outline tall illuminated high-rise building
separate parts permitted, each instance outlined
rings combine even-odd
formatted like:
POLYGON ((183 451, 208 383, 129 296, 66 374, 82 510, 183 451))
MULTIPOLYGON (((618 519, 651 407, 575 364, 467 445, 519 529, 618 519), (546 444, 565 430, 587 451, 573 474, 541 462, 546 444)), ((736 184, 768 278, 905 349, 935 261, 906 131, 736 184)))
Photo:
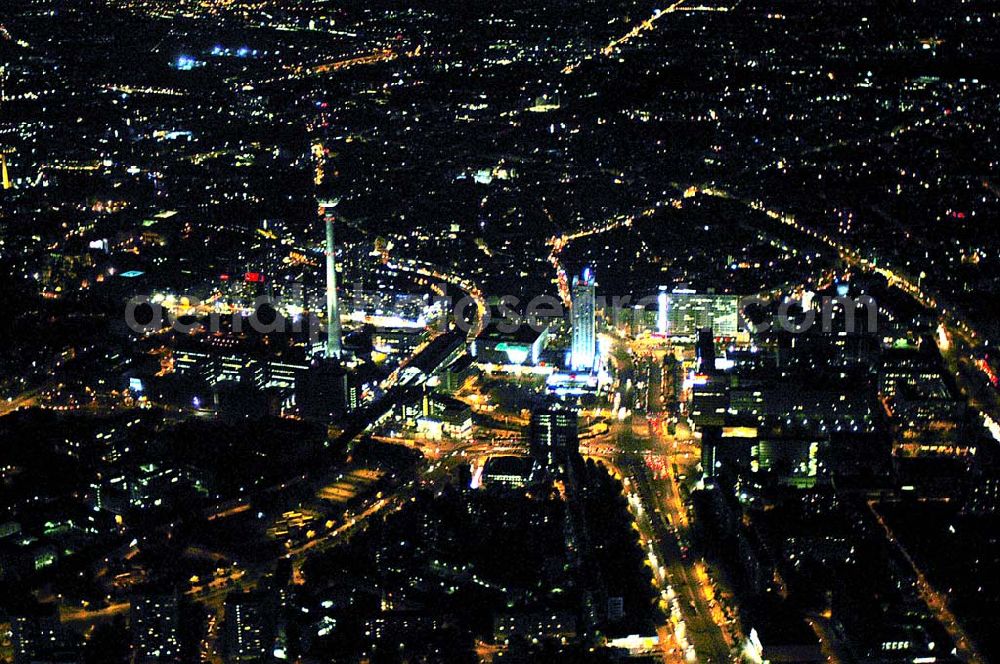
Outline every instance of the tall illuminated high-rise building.
POLYGON ((550 471, 567 464, 570 458, 579 452, 578 416, 575 411, 555 403, 549 407, 535 411, 531 416, 529 432, 529 440, 531 453, 539 467, 550 471))
POLYGON ((222 636, 226 662, 232 664, 260 664, 267 661, 272 653, 277 629, 277 597, 266 588, 246 592, 234 591, 226 597, 222 636))
POLYGON ((179 611, 177 595, 150 595, 133 599, 131 609, 131 626, 135 661, 141 664, 160 662, 178 661, 180 657, 179 636, 179 611))
POLYGON ((66 626, 62 625, 52 605, 48 605, 32 615, 12 617, 10 621, 10 638, 14 664, 34 664, 40 662, 75 662, 82 661, 82 639, 66 626))
POLYGON ((572 286, 572 333, 571 368, 575 371, 589 371, 594 368, 596 355, 595 316, 595 303, 596 281, 592 270, 588 266, 580 276, 574 278, 572 286))

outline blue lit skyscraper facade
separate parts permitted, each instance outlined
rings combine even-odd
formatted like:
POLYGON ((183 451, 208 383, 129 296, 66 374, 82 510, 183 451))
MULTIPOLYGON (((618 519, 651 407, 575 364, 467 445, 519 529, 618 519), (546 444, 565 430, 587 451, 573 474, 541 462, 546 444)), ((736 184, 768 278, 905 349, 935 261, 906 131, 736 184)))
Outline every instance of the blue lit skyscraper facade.
POLYGON ((583 272, 581 276, 574 278, 572 286, 572 333, 571 368, 575 371, 589 371, 594 369, 596 354, 595 317, 595 303, 596 281, 592 270, 588 267, 583 272))

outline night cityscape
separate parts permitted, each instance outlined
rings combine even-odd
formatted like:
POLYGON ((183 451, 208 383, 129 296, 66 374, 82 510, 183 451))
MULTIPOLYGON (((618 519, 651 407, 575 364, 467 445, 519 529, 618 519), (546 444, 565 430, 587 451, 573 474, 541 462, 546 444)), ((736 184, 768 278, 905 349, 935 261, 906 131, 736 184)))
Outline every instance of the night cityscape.
POLYGON ((414 0, 1 0, 0 22, 0 664, 238 664, 589 662, 911 664, 1000 662, 1000 140, 1000 4, 995 0, 549 0, 414 0))

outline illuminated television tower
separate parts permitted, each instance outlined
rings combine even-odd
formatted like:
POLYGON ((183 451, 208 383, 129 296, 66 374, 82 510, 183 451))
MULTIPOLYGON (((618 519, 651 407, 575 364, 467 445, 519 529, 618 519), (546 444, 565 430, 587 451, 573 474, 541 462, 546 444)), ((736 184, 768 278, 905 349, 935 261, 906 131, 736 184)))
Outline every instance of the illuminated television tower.
MULTIPOLYGON (((10 179, 8 169, 7 158, 7 154, 13 153, 13 149, 4 147, 0 149, 0 177, 2 177, 2 186, 5 191, 13 188, 13 184, 10 179)), ((0 102, 6 102, 6 66, 0 66, 0 102)))
POLYGON ((6 157, 6 153, 0 150, 0 168, 2 168, 2 185, 4 190, 12 189, 13 185, 9 177, 8 168, 6 157))
POLYGON ((342 354, 342 335, 337 288, 334 224, 336 220, 334 209, 339 202, 339 199, 319 199, 319 209, 325 225, 326 240, 325 253, 326 278, 327 332, 326 355, 328 359, 340 359, 342 354))

